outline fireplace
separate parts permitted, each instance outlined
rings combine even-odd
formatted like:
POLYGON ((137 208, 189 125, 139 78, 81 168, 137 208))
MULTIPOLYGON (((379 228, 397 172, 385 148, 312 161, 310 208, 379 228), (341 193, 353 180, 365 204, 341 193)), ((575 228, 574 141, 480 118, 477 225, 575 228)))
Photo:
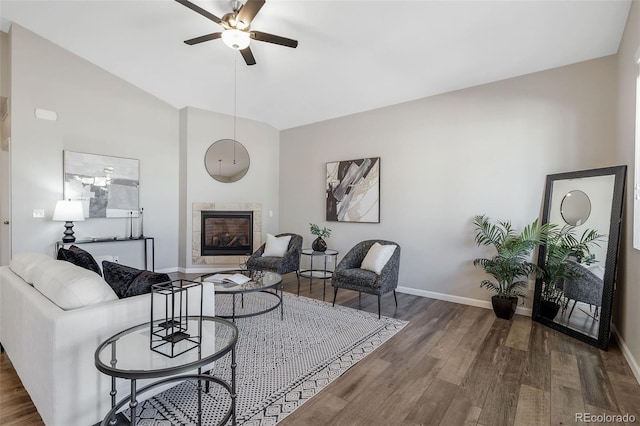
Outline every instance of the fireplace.
POLYGON ((252 253, 253 241, 253 211, 201 211, 201 218, 202 222, 201 233, 201 256, 222 256, 249 255, 252 253))

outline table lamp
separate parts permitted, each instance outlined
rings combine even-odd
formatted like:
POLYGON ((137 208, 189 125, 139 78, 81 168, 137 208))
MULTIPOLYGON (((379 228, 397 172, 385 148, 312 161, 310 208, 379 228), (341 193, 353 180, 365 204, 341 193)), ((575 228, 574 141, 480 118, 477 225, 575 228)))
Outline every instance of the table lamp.
POLYGON ((52 220, 57 221, 65 221, 65 227, 64 236, 62 240, 65 243, 71 243, 75 241, 73 229, 73 221, 84 221, 84 214, 82 204, 80 201, 64 200, 57 201, 52 220))

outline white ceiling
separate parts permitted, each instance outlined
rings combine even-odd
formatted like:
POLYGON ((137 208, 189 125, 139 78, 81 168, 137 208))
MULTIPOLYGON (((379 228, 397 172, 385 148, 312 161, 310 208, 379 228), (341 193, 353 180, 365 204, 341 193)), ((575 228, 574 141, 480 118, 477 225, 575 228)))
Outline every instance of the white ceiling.
MULTIPOLYGON (((0 0, 0 17, 27 28, 178 108, 192 106, 233 115, 234 91, 234 67, 237 63, 237 115, 267 123, 278 129, 284 129, 604 56, 617 53, 630 5, 630 0, 458 1, 268 0, 252 23, 252 29, 297 39, 300 45, 295 49, 254 41, 250 44, 258 64, 249 68, 240 55, 217 40, 193 46, 184 45, 183 40, 220 30, 219 26, 172 0, 0 0)), ((226 0, 193 0, 219 17, 232 9, 226 0)))

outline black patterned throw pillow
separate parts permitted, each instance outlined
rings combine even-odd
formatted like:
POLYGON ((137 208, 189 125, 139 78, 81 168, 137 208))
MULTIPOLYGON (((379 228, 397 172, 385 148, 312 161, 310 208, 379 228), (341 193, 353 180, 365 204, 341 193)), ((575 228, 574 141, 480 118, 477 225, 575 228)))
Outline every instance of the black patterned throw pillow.
POLYGON ((92 271, 97 273, 98 275, 103 276, 99 266, 93 257, 90 253, 74 245, 72 245, 68 250, 62 247, 58 250, 57 259, 67 261, 76 265, 92 271))
POLYGON ((143 270, 112 262, 106 261, 102 261, 105 281, 110 285, 119 298, 123 298, 130 297, 151 292, 151 285, 166 282, 171 280, 167 274, 143 270))

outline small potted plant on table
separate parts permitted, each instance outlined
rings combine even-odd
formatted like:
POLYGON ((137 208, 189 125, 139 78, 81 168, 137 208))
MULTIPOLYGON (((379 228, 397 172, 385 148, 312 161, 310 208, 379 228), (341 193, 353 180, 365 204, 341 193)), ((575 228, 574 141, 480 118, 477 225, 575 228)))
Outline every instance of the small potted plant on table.
POLYGON ((312 235, 316 235, 317 237, 312 243, 312 250, 320 252, 325 252, 327 248, 327 245, 323 238, 329 238, 331 234, 331 229, 324 227, 321 229, 318 225, 310 223, 310 231, 312 235))
POLYGON ((479 285, 496 293, 492 298, 492 306, 497 317, 510 320, 516 312, 518 298, 526 298, 525 290, 528 276, 532 274, 538 275, 542 273, 538 266, 530 261, 531 255, 536 246, 545 241, 549 226, 545 224, 539 227, 537 218, 532 224, 525 227, 519 235, 509 221, 499 221, 492 223, 486 215, 479 215, 474 218, 476 244, 480 246, 493 246, 497 254, 491 258, 478 258, 473 261, 474 265, 482 268, 485 272, 493 277, 496 281, 484 280, 479 285))

